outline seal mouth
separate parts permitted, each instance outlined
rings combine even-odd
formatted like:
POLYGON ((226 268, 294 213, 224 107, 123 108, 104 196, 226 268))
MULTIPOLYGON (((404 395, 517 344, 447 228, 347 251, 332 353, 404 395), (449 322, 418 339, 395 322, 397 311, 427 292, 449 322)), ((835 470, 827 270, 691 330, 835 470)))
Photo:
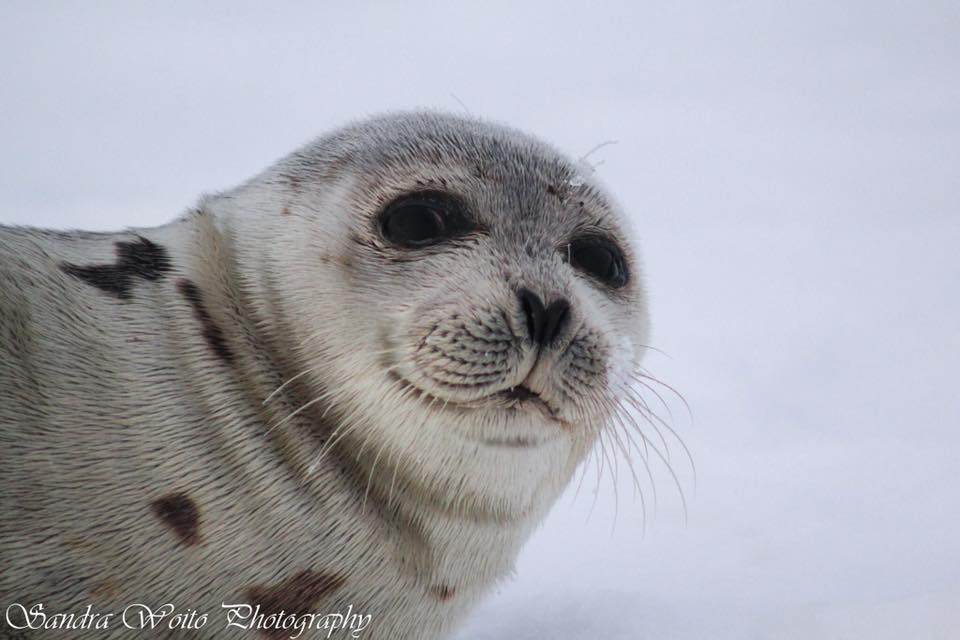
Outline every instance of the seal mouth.
MULTIPOLYGON (((421 401, 432 405, 439 402, 444 406, 452 406, 462 410, 469 411, 484 408, 483 401, 495 400, 501 410, 505 409, 511 411, 526 411, 535 410, 549 420, 563 426, 567 426, 566 422, 560 417, 555 409, 536 392, 523 384, 493 393, 473 402, 460 402, 438 397, 426 391, 404 377, 395 372, 391 372, 391 377, 405 388, 409 390, 421 401)), ((489 443, 500 446, 525 446, 525 441, 510 440, 493 441, 489 443)))
POLYGON ((498 392, 500 396, 510 400, 523 401, 535 399, 543 402, 539 394, 533 391, 528 387, 522 384, 504 391, 498 392))
POLYGON ((511 408, 534 408, 538 409, 551 419, 557 419, 556 413, 549 403, 542 398, 540 394, 523 384, 521 384, 499 392, 492 395, 507 402, 511 408))

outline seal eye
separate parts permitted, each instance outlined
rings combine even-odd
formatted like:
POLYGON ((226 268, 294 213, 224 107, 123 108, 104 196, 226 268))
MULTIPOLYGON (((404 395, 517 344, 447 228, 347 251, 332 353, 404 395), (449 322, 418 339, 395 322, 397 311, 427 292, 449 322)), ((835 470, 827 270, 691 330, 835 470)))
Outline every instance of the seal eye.
POLYGON ((410 248, 427 246, 469 231, 470 225, 461 205, 453 196, 438 192, 420 192, 400 197, 387 206, 381 218, 381 231, 384 238, 397 245, 410 248))
POLYGON ((432 243, 443 235, 444 229, 443 222, 439 213, 431 207, 425 205, 412 203, 394 208, 384 220, 383 227, 384 235, 393 242, 405 246, 419 246, 432 243))
POLYGON ((610 241, 602 238, 583 238, 570 243, 568 250, 569 260, 574 267, 595 278, 604 284, 616 289, 624 286, 628 280, 628 275, 623 256, 618 247, 610 241))

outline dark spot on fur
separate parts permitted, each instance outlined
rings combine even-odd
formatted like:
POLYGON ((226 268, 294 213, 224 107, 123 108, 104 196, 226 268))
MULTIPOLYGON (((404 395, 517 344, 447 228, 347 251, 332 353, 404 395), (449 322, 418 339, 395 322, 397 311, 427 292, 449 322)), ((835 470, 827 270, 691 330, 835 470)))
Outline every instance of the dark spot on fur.
POLYGON ((546 189, 547 193, 554 196, 559 199, 562 204, 566 201, 567 197, 566 193, 557 188, 554 184, 549 184, 546 189))
POLYGON ((170 269, 170 262, 165 250, 160 246, 155 244, 144 238, 140 238, 138 243, 131 243, 117 242, 116 246, 120 264, 135 276, 150 280, 157 280, 170 269))
POLYGON ((453 597, 455 593, 455 589, 445 584, 439 584, 431 587, 430 592, 434 597, 441 601, 447 601, 453 597))
MULTIPOLYGON (((308 613, 315 612, 321 600, 341 588, 345 583, 345 579, 341 576, 305 570, 277 584, 266 586, 253 586, 246 590, 247 603, 253 606, 259 605, 263 616, 279 614, 302 616, 308 613)), ((274 629, 263 633, 269 637, 285 637, 290 632, 274 629)))
POLYGON ((295 192, 299 192, 301 185, 301 180, 299 177, 292 175, 288 175, 287 180, 291 190, 295 192))
POLYGON ((88 592, 91 597, 98 601, 108 601, 118 594, 117 586, 113 580, 106 578, 92 583, 88 592))
POLYGON ((136 278, 152 281, 158 280, 170 271, 171 265, 166 249, 140 236, 136 242, 115 242, 117 260, 115 264, 82 266, 64 262, 59 266, 64 272, 123 300, 129 299, 136 278))
POLYGON ((290 210, 288 206, 284 206, 281 212, 282 215, 290 215, 290 210))
POLYGON ((233 354, 227 344, 222 331, 210 315, 204 303, 199 288, 191 281, 187 279, 180 279, 177 283, 177 287, 182 296, 191 304, 196 318, 201 324, 204 338, 214 353, 223 360, 228 363, 232 362, 233 354))
POLYGON ((184 545, 191 546, 200 543, 199 522, 199 512, 195 504, 186 494, 179 493, 168 495, 152 502, 151 507, 154 513, 164 524, 168 525, 179 538, 184 545))

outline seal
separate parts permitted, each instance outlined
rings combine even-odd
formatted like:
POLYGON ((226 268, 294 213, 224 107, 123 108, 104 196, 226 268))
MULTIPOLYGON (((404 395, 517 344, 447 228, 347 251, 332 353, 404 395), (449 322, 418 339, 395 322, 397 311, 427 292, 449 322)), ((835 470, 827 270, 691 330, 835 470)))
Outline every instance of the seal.
POLYGON ((320 613, 350 611, 368 616, 362 637, 391 640, 445 638, 486 592, 511 572, 516 554, 604 431, 622 419, 626 388, 645 348, 648 320, 637 245, 618 206, 578 163, 530 136, 493 123, 430 112, 391 114, 351 124, 302 147, 238 188, 201 198, 197 206, 166 226, 115 233, 58 232, 11 226, 0 231, 0 597, 16 637, 46 637, 24 612, 41 602, 47 614, 92 611, 115 615, 109 631, 77 629, 70 637, 142 637, 128 626, 130 605, 177 611, 149 623, 177 638, 251 637, 358 637, 357 627, 319 628, 320 613), (209 620, 179 632, 188 610, 209 620))

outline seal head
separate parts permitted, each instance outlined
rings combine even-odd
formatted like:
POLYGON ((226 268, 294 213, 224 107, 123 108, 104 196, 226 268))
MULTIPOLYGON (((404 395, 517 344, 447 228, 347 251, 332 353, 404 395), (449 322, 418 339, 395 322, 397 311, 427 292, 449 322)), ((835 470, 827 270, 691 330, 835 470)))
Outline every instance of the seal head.
POLYGON ((621 409, 622 393, 646 341, 647 317, 638 253, 624 217, 609 196, 573 162, 532 137, 498 125, 439 114, 413 112, 357 123, 305 147, 225 199, 230 211, 225 217, 241 241, 256 242, 270 281, 255 276, 280 308, 269 315, 285 317, 298 345, 298 367, 307 370, 313 395, 338 416, 338 445, 362 454, 373 483, 386 478, 391 488, 435 504, 509 518, 542 511, 585 455, 600 427, 621 409))

